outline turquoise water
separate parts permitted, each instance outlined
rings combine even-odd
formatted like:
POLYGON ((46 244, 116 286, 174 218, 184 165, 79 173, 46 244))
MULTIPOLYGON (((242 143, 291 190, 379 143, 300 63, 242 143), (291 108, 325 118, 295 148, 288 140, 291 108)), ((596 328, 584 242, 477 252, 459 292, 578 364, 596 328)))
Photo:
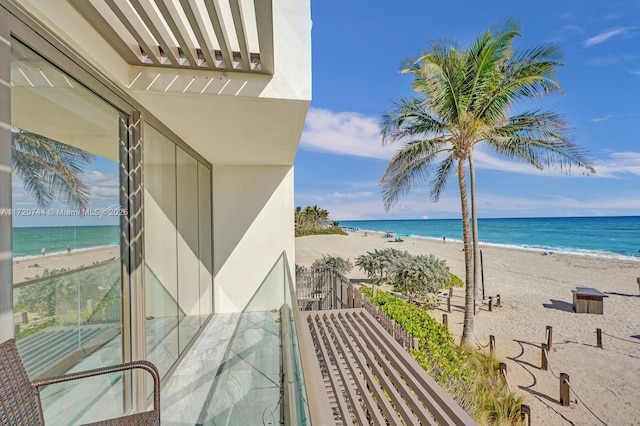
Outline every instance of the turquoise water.
POLYGON ((120 230, 118 225, 113 226, 90 226, 68 227, 17 227, 13 228, 13 257, 35 256, 40 255, 40 250, 44 247, 47 253, 64 252, 68 246, 73 250, 98 246, 113 245, 119 244, 120 236, 120 230))
MULTIPOLYGON (((506 219, 478 219, 479 241, 486 244, 574 253, 613 257, 640 258, 640 216, 621 216, 617 217, 512 218, 506 219)), ((415 236, 441 239, 444 235, 449 240, 462 240, 462 227, 460 219, 429 219, 425 220, 388 220, 366 221, 339 221, 342 227, 354 227, 363 230, 384 232, 390 230, 400 236, 415 236)))

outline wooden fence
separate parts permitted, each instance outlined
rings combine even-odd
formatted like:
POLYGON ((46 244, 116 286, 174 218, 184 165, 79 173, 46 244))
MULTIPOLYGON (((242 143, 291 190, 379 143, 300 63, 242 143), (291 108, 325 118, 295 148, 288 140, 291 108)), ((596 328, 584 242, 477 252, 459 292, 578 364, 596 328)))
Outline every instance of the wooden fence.
POLYGON ((296 290, 298 301, 298 307, 301 311, 363 308, 367 310, 398 343, 406 349, 414 349, 418 347, 418 340, 411 336, 368 299, 352 284, 348 278, 339 272, 329 268, 302 268, 296 271, 296 290))

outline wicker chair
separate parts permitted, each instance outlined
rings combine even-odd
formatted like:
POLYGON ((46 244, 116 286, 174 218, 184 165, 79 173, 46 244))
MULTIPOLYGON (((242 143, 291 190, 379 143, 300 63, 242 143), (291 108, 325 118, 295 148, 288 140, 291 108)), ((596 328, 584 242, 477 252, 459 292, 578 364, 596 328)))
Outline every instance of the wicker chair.
POLYGON ((17 350, 15 339, 10 339, 0 344, 0 425, 30 426, 44 425, 44 419, 39 392, 41 386, 105 374, 135 369, 144 369, 152 375, 154 382, 154 410, 90 424, 93 425, 160 425, 160 392, 159 387, 160 379, 158 371, 152 363, 145 361, 136 361, 114 366, 101 368, 38 380, 30 381, 25 368, 17 350))

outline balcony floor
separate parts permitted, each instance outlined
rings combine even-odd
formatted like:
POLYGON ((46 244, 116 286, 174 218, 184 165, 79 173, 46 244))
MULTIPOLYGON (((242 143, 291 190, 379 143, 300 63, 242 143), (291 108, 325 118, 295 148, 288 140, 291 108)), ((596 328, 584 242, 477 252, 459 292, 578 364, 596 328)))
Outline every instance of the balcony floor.
POLYGON ((279 424, 281 408, 280 403, 281 377, 280 333, 279 312, 253 312, 215 315, 199 336, 163 387, 162 394, 162 425, 224 425, 279 424))

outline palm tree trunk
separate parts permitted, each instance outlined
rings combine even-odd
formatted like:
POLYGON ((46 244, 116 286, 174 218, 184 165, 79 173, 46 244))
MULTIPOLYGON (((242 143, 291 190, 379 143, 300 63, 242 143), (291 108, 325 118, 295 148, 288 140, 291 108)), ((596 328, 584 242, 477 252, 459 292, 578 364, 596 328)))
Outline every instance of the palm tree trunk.
POLYGON ((473 164, 472 153, 470 153, 468 158, 469 164, 470 185, 471 197, 471 215, 473 244, 473 274, 475 301, 481 300, 482 296, 481 290, 480 267, 480 254, 478 230, 477 212, 476 208, 477 204, 476 202, 475 179, 475 172, 473 164))
POLYGON ((461 346, 472 346, 475 339, 474 318, 474 314, 473 310, 474 304, 473 267, 472 260, 472 248, 468 201, 465 171, 466 160, 459 158, 457 172, 460 192, 463 232, 463 241, 465 264, 465 305, 462 337, 461 342, 461 346))

